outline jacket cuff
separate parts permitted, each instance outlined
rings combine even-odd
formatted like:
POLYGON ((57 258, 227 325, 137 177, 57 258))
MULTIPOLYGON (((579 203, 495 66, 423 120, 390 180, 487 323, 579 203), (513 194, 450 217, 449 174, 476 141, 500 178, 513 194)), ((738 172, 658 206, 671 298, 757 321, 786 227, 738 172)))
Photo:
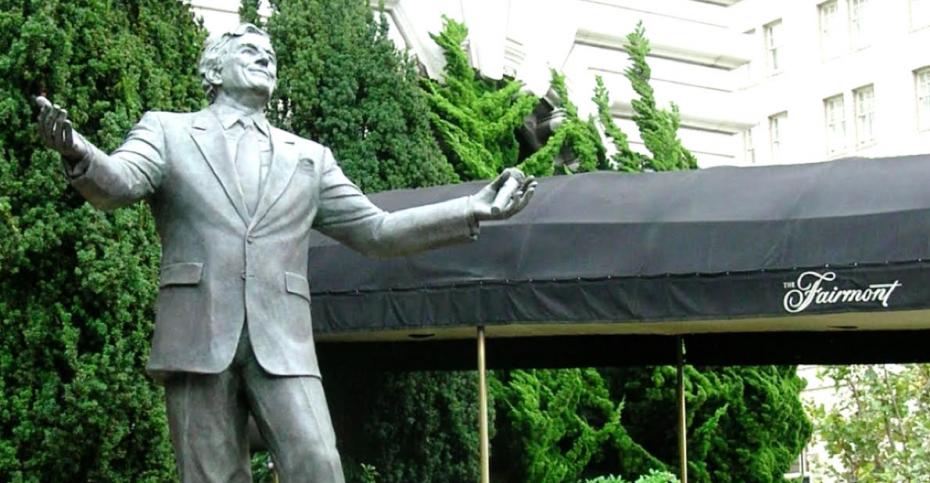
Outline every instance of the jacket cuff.
POLYGON ((478 236, 480 233, 480 224, 476 213, 473 206, 473 196, 467 196, 466 207, 466 218, 469 230, 469 235, 472 240, 477 240, 478 236))
POLYGON ((81 158, 74 160, 62 156, 63 165, 66 176, 69 180, 74 180, 85 175, 90 167, 94 157, 98 156, 99 149, 94 146, 82 138, 81 139, 85 148, 85 153, 81 158))

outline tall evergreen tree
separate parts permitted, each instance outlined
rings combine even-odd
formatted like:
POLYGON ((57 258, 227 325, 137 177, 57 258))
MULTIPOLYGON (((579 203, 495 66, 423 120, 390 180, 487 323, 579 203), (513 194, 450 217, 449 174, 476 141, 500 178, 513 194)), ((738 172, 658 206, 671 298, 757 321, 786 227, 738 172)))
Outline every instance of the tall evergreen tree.
POLYGON ((624 72, 639 98, 632 101, 632 106, 635 113, 633 119, 637 125, 644 143, 653 156, 645 159, 645 168, 652 171, 663 171, 698 168, 696 158, 683 146, 677 135, 680 124, 680 117, 677 105, 672 102, 670 111, 658 108, 654 96, 654 91, 650 84, 651 70, 646 60, 651 48, 641 21, 634 31, 627 36, 627 51, 632 63, 624 72))
POLYGON ((7 0, 0 3, 0 247, 0 481, 161 481, 174 479, 174 463, 167 437, 162 390, 143 374, 152 326, 160 251, 148 207, 138 205, 107 214, 94 210, 67 184, 58 155, 42 146, 35 125, 37 110, 31 97, 42 93, 67 108, 76 126, 101 148, 114 149, 146 109, 197 110, 205 103, 195 67, 205 34, 184 3, 155 0, 7 0))
POLYGON ((414 63, 404 55, 397 52, 392 41, 387 37, 388 27, 385 16, 374 17, 366 0, 271 0, 273 14, 266 24, 279 60, 279 85, 270 105, 269 119, 280 127, 331 147, 345 173, 366 192, 443 184, 457 181, 458 177, 440 151, 430 131, 428 105, 417 87, 418 78, 414 63))
POLYGON ((624 172, 642 172, 646 166, 646 157, 632 150, 629 144, 627 135, 617 126, 610 111, 609 93, 604 84, 603 78, 598 75, 596 79, 595 95, 592 99, 597 108, 599 121, 604 131, 606 138, 610 140, 614 146, 615 151, 611 158, 612 168, 624 172))
POLYGON ((263 19, 259 13, 259 11, 261 0, 242 0, 238 12, 240 23, 250 23, 257 26, 263 26, 263 19))
POLYGON ((556 130, 541 148, 521 162, 520 167, 527 172, 545 175, 573 173, 609 169, 605 151, 593 117, 584 122, 579 117, 576 105, 571 101, 565 82, 565 76, 552 69, 551 87, 558 97, 564 118, 556 130))
MULTIPOLYGON (((795 366, 721 367, 699 367, 685 366, 685 384, 688 436, 689 480, 703 483, 732 482, 785 482, 784 475, 811 437, 811 426, 799 397, 805 383, 796 374, 795 366)), ((676 368, 669 366, 604 369, 600 371, 604 376, 613 399, 625 402, 621 422, 632 438, 652 455, 672 467, 678 459, 675 427, 677 423, 676 368)), ((620 457, 617 463, 623 474, 641 474, 654 466, 643 466, 620 457)))
POLYGON ((494 441, 494 461, 497 477, 509 481, 552 483, 578 481, 580 477, 617 473, 622 468, 629 475, 644 474, 649 469, 664 469, 668 466, 634 441, 621 422, 623 404, 612 399, 604 379, 595 369, 588 369, 498 371, 492 380, 492 391, 499 403, 498 433, 494 441))
MULTIPOLYGON (((538 101, 534 96, 521 91, 523 86, 520 82, 508 79, 494 80, 481 77, 469 63, 467 55, 461 47, 467 38, 468 28, 463 24, 445 17, 445 25, 442 31, 432 38, 443 51, 446 62, 443 81, 424 80, 423 85, 429 96, 431 108, 430 119, 445 153, 461 178, 466 180, 491 179, 505 168, 515 166, 519 161, 519 142, 515 131, 532 111, 538 101)), ((528 174, 551 174, 551 165, 532 170, 528 174)))
POLYGON ((558 128, 535 153, 521 153, 517 131, 540 101, 529 92, 524 91, 522 82, 506 78, 495 80, 486 78, 470 65, 467 54, 461 46, 467 41, 468 31, 466 25, 445 17, 444 30, 432 37, 443 52, 446 62, 441 81, 424 80, 423 85, 429 96, 432 110, 430 118, 446 155, 462 179, 469 180, 494 178, 503 168, 518 166, 528 175, 542 176, 590 171, 607 168, 605 152, 593 120, 584 121, 579 118, 576 107, 569 99, 563 76, 556 71, 552 72, 552 87, 559 99, 563 117, 558 128))

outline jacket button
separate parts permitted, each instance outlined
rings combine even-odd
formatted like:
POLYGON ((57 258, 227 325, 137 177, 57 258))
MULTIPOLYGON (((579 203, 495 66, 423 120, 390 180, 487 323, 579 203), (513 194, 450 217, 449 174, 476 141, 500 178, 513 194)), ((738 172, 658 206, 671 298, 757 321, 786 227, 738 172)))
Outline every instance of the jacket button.
POLYGON ((243 271, 240 273, 241 279, 245 280, 247 277, 246 278, 246 273, 247 272, 243 271))
POLYGON ((252 244, 254 241, 254 237, 250 236, 248 237, 247 238, 247 243, 252 244))

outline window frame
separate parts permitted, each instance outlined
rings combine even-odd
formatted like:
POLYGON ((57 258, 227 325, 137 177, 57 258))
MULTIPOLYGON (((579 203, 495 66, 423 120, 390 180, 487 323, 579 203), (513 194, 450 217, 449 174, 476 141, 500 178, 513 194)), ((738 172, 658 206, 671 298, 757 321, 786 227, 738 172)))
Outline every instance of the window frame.
POLYGON ((845 111, 845 102, 844 95, 841 93, 823 99, 826 149, 827 155, 832 157, 845 153, 848 148, 846 136, 847 138, 845 111))
POLYGON ((917 123, 917 131, 923 131, 930 130, 930 66, 926 66, 914 70, 916 111, 917 123))
POLYGON ((770 155, 772 163, 776 163, 783 162, 785 138, 788 115, 788 111, 782 111, 768 116, 769 144, 770 155))
POLYGON ((847 0, 847 9, 848 27, 850 48, 853 50, 859 50, 867 48, 871 45, 871 33, 869 27, 869 0, 847 0))
POLYGON ((783 26, 783 21, 778 19, 763 25, 765 48, 766 64, 769 74, 772 75, 779 73, 783 70, 783 66, 784 62, 783 57, 778 54, 784 54, 784 47, 781 41, 783 26))
POLYGON ((867 84, 853 90, 852 93, 853 100, 856 144, 857 148, 871 145, 876 143, 875 126, 875 91, 874 84, 867 84), (868 137, 863 137, 863 126, 862 119, 866 114, 868 118, 868 137), (867 105, 868 109, 867 113, 863 113, 863 100, 862 95, 868 92, 867 105))
POLYGON ((840 15, 839 0, 829 0, 818 4, 818 23, 820 40, 821 54, 824 61, 838 57, 843 53, 842 27, 842 23, 840 15), (830 20, 826 19, 826 14, 829 7, 832 11, 830 20))

